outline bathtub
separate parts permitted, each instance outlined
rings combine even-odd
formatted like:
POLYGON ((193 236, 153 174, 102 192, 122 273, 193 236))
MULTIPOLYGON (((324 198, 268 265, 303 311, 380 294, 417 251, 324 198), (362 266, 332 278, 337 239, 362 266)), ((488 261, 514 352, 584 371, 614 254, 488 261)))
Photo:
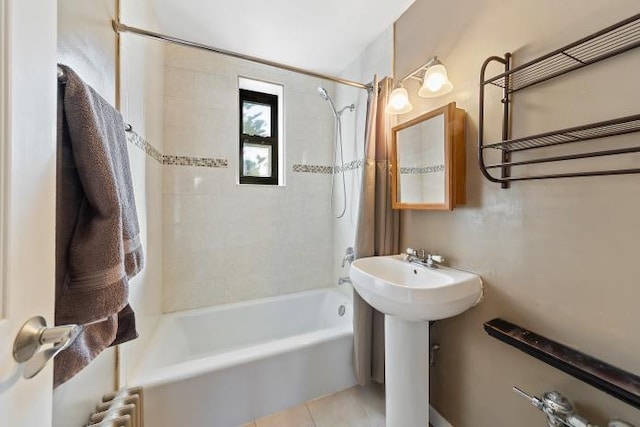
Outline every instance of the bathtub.
POLYGON ((143 386, 145 394, 144 411, 146 425, 157 427, 225 427, 237 426, 255 419, 327 394, 351 387, 356 384, 352 364, 353 338, 352 319, 353 313, 350 298, 336 289, 322 289, 281 296, 163 315, 130 384, 143 386))

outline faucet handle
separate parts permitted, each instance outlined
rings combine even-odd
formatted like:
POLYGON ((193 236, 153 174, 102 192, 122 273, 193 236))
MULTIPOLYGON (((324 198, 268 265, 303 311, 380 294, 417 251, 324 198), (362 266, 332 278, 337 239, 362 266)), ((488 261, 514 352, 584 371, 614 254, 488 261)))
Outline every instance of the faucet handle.
POLYGON ((441 255, 429 255, 430 258, 436 262, 442 264, 444 261, 444 257, 441 255))
POLYGON ((437 263, 441 263, 440 264, 445 262, 445 258, 443 256, 439 255, 430 254, 429 253, 428 258, 437 263))
POLYGON ((341 264, 341 268, 344 268, 347 263, 350 264, 355 260, 355 252, 353 247, 347 247, 346 251, 341 264))
POLYGON ((413 249, 409 247, 406 250, 406 254, 423 259, 425 258, 425 250, 423 249, 413 249))

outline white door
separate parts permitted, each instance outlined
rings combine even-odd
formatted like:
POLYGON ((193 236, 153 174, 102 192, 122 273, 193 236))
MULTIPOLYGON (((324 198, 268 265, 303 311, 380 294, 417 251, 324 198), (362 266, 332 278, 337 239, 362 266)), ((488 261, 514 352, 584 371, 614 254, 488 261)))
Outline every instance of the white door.
POLYGON ((55 142, 56 120, 56 43, 57 5, 55 0, 0 0, 0 151, 0 427, 51 427, 52 367, 48 367, 33 379, 26 380, 21 377, 21 368, 12 358, 13 341, 18 330, 27 319, 36 315, 44 316, 51 327, 53 323, 54 291, 55 181, 56 146, 55 142))

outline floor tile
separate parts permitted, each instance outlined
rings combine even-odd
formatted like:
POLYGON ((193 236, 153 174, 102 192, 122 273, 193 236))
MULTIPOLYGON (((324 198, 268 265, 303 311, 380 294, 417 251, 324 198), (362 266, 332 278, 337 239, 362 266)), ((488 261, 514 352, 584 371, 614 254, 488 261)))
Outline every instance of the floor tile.
POLYGON ((271 415, 260 418, 255 421, 255 427, 315 427, 314 422, 306 406, 304 404, 271 415))
POLYGON ((359 401, 354 389, 352 388, 319 399, 308 402, 307 406, 315 423, 316 427, 372 427, 372 422, 359 401))
POLYGON ((358 386, 353 389, 356 396, 359 402, 372 422, 372 426, 377 427, 385 427, 385 408, 384 385, 375 383, 364 387, 358 386))

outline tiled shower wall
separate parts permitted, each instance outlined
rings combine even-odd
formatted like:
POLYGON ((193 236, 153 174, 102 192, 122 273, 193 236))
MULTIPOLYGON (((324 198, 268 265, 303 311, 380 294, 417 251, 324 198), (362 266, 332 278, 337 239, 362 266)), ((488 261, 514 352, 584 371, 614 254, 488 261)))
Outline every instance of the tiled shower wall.
MULTIPOLYGON (((366 91, 345 85, 340 85, 337 89, 337 100, 338 108, 353 103, 355 104, 355 113, 345 112, 342 125, 345 163, 356 162, 360 165, 363 158, 367 103, 368 96, 366 91)), ((358 212, 359 196, 361 185, 362 167, 358 167, 345 172, 347 195, 347 207, 344 217, 334 220, 334 255, 333 268, 335 276, 347 276, 349 272, 348 266, 341 267, 346 248, 354 245, 358 212)), ((392 74, 393 36, 393 28, 389 27, 360 54, 346 69, 340 76, 344 78, 365 83, 371 82, 375 73, 381 79, 392 74)), ((336 187, 336 191, 341 192, 342 188, 336 187)), ((347 285, 344 291, 351 292, 347 285)))
POLYGON ((170 312, 330 286, 333 282, 333 226, 329 205, 331 179, 325 168, 311 167, 330 165, 333 136, 333 119, 328 104, 317 95, 316 88, 321 85, 334 95, 336 86, 328 82, 199 50, 168 44, 165 49, 164 156, 187 156, 180 166, 166 162, 163 167, 163 247, 164 311, 170 312), (237 184, 238 142, 238 75, 284 85, 285 153, 285 186, 275 187, 237 184), (204 166, 193 166, 189 157, 220 160, 204 166))

